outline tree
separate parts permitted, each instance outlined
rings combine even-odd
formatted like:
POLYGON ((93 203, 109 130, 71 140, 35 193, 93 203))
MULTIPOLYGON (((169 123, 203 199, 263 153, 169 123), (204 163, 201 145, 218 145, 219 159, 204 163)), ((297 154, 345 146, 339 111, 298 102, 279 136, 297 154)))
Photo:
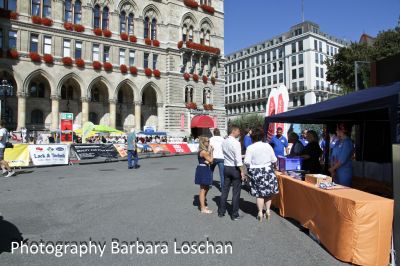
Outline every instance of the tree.
POLYGON ((248 128, 252 128, 263 127, 264 123, 264 118, 262 115, 256 114, 245 114, 247 115, 243 115, 230 121, 230 125, 235 125, 237 126, 243 131, 248 128))

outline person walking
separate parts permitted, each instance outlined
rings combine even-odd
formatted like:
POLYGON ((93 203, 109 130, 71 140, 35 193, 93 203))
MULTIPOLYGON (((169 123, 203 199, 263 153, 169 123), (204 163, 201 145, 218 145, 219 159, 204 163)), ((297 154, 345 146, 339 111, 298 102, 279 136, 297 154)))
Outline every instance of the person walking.
POLYGON ((4 126, 3 121, 0 121, 0 166, 2 170, 3 175, 6 177, 10 177, 16 173, 12 170, 7 161, 4 160, 4 153, 6 148, 6 144, 8 140, 8 134, 7 130, 4 126))
POLYGON ((223 141, 222 146, 224 157, 224 185, 222 191, 218 213, 218 217, 224 217, 226 210, 226 203, 230 188, 231 183, 233 187, 232 204, 233 210, 232 208, 231 219, 235 221, 240 219, 239 212, 239 204, 241 188, 241 181, 246 179, 245 171, 244 166, 242 160, 241 149, 241 145, 237 138, 240 137, 240 131, 239 127, 235 126, 231 126, 229 130, 229 137, 223 141))
POLYGON ((141 166, 137 164, 139 160, 137 151, 136 134, 134 129, 131 129, 131 131, 128 135, 127 142, 127 149, 128 165, 128 169, 137 169, 141 166), (132 159, 133 161, 133 166, 132 163, 132 159))
POLYGON ((222 138, 220 134, 220 130, 216 127, 213 132, 214 136, 210 138, 210 144, 213 149, 213 162, 211 166, 211 170, 214 174, 215 167, 218 166, 220 178, 220 189, 222 192, 222 189, 224 185, 224 157, 222 149, 222 144, 224 140, 224 138, 222 138))
POLYGON ((212 146, 210 146, 208 137, 200 136, 199 138, 198 167, 197 165, 195 176, 195 184, 200 185, 199 199, 200 205, 200 209, 201 213, 207 214, 211 214, 213 212, 207 208, 205 203, 207 194, 212 183, 213 179, 212 172, 210 167, 213 163, 213 150, 212 146))
POLYGON ((257 203, 258 211, 257 219, 261 222, 265 218, 269 219, 271 214, 270 215, 271 197, 274 195, 279 193, 277 177, 276 176, 272 165, 278 161, 272 147, 267 143, 263 142, 264 136, 264 132, 263 128, 254 129, 254 132, 252 136, 253 144, 248 147, 245 156, 244 162, 248 169, 248 174, 250 177, 250 194, 257 198, 256 203, 257 203), (266 211, 263 215, 264 206, 266 211))
POLYGON ((281 127, 278 127, 276 133, 276 135, 272 137, 270 143, 274 150, 275 154, 276 157, 281 156, 285 156, 285 150, 287 155, 288 153, 288 140, 283 135, 283 131, 281 127))

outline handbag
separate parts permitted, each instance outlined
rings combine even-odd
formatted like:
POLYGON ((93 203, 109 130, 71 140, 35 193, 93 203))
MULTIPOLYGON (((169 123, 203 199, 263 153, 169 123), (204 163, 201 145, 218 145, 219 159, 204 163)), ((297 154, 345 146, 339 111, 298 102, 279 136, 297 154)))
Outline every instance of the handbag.
POLYGON ((7 148, 11 148, 10 149, 14 148, 14 146, 11 142, 6 142, 5 145, 6 150, 7 148))

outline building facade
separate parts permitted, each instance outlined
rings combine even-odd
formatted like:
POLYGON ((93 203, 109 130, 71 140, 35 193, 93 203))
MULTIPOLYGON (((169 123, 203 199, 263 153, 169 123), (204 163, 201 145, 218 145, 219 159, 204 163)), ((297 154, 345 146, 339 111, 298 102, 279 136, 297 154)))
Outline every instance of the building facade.
POLYGON ((225 103, 228 120, 246 113, 265 113, 269 91, 283 83, 288 89, 289 93, 289 109, 319 102, 340 94, 341 90, 337 85, 330 84, 326 79, 326 69, 325 60, 332 57, 342 47, 348 45, 347 42, 321 32, 317 24, 307 21, 291 27, 288 32, 263 42, 230 54, 226 56, 227 61, 225 65, 225 103))
POLYGON ((0 0, 0 49, 3 55, 0 62, 0 80, 12 86, 12 91, 2 95, 2 115, 10 129, 58 130, 60 112, 74 113, 74 127, 78 128, 88 121, 98 124, 104 124, 126 131, 132 128, 142 130, 144 126, 150 126, 176 134, 185 135, 190 133, 191 121, 197 114, 205 114, 214 120, 214 126, 225 127, 223 64, 222 58, 224 41, 223 30, 224 21, 223 0, 110 0, 0 0), (197 103, 197 111, 188 109, 188 101, 197 103), (195 76, 201 78, 193 80, 195 76))

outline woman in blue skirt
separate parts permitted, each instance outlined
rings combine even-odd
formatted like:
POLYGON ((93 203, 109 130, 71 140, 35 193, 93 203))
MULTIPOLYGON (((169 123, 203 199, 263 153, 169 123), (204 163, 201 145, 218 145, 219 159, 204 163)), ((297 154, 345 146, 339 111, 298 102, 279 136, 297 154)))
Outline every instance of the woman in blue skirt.
POLYGON ((209 144, 209 139, 202 135, 199 139, 199 144, 198 161, 199 163, 196 169, 195 178, 195 184, 200 185, 199 199, 200 203, 200 209, 201 213, 210 214, 213 212, 207 208, 205 204, 206 196, 208 192, 209 188, 212 184, 213 178, 211 168, 213 161, 213 152, 212 148, 209 144))

